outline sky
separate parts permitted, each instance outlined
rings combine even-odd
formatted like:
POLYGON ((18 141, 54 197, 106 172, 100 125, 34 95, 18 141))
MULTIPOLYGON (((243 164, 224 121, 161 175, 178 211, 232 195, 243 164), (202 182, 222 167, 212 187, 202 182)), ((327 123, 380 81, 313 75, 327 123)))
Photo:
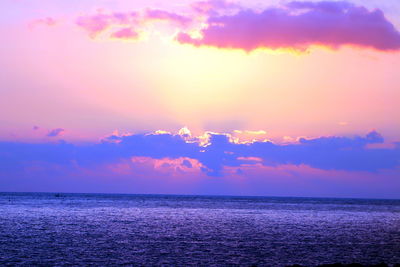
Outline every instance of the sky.
POLYGON ((396 0, 300 1, 150 0, 146 1, 110 0, 1 0, 0 5, 0 112, 0 191, 25 192, 63 192, 291 196, 385 198, 400 198, 400 2, 396 0))

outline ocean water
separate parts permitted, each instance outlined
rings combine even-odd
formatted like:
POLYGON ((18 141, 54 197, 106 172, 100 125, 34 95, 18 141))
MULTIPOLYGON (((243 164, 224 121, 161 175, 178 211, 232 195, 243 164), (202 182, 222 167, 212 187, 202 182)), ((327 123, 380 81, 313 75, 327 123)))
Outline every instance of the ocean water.
POLYGON ((390 264, 400 263, 400 200, 374 200, 295 198, 175 196, 158 195, 40 194, 0 193, 0 265, 24 265, 29 266, 46 265, 96 265, 100 266, 119 265, 148 266, 235 266, 280 266, 299 264, 310 266, 334 262, 373 264, 383 262, 390 264))

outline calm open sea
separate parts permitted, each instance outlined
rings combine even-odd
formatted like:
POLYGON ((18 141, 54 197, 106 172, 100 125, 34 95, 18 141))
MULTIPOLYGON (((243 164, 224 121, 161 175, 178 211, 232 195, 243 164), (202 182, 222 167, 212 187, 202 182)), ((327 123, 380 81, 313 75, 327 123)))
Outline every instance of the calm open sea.
POLYGON ((219 266, 234 265, 282 266, 293 264, 313 265, 338 262, 347 263, 357 262, 367 264, 385 262, 389 264, 400 263, 400 200, 373 200, 253 197, 217 197, 150 195, 55 194, 29 193, 0 193, 0 264, 43 265, 112 265, 121 264, 138 266, 171 265, 219 266))

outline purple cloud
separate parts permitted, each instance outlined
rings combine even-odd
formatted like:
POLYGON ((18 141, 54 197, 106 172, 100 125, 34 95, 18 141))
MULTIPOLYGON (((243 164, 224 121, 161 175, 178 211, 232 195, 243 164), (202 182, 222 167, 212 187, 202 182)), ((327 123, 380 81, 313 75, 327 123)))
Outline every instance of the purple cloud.
MULTIPOLYGON (((300 139, 298 143, 281 145, 270 142, 234 143, 228 134, 208 134, 208 141, 206 145, 199 139, 193 136, 189 141, 186 136, 165 133, 161 134, 137 134, 121 136, 111 136, 98 143, 86 145, 77 145, 65 143, 57 143, 35 144, 0 142, 0 161, 6 164, 7 168, 19 168, 24 165, 34 162, 43 162, 50 165, 58 164, 67 168, 88 167, 92 168, 106 164, 117 164, 139 156, 158 160, 167 159, 187 159, 181 165, 190 169, 192 165, 188 158, 200 163, 203 172, 210 176, 224 176, 224 169, 231 167, 252 166, 262 165, 271 167, 283 165, 308 166, 312 168, 323 170, 353 171, 376 172, 386 169, 391 170, 397 170, 400 166, 400 145, 390 148, 370 149, 368 145, 381 143, 385 140, 378 132, 372 131, 365 136, 345 137, 332 136, 309 139, 300 139)), ((47 136, 56 136, 63 132, 63 129, 55 129, 47 136)))
POLYGON ((50 130, 48 134, 47 133, 47 137, 55 137, 60 136, 64 131, 65 133, 65 129, 59 128, 55 128, 57 129, 50 130))
POLYGON ((319 45, 335 48, 347 45, 370 48, 382 51, 392 51, 400 49, 400 33, 379 9, 369 10, 364 7, 345 2, 324 1, 320 2, 303 2, 293 1, 282 7, 274 8, 269 8, 259 12, 242 8, 238 13, 231 15, 213 15, 208 18, 208 26, 201 31, 202 38, 192 38, 189 34, 182 32, 177 36, 177 41, 198 46, 211 46, 221 48, 241 49, 249 51, 259 48, 269 48, 273 49, 288 48, 299 50, 304 50, 313 45, 319 45))

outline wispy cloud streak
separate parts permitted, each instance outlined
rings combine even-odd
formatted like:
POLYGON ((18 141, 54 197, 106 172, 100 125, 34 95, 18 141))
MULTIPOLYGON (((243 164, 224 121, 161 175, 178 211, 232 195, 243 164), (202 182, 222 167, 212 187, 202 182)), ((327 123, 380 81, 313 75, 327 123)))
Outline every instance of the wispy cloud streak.
POLYGON ((58 128, 56 129, 50 130, 48 134, 46 135, 49 137, 55 137, 59 136, 66 131, 64 130, 66 129, 58 128))

